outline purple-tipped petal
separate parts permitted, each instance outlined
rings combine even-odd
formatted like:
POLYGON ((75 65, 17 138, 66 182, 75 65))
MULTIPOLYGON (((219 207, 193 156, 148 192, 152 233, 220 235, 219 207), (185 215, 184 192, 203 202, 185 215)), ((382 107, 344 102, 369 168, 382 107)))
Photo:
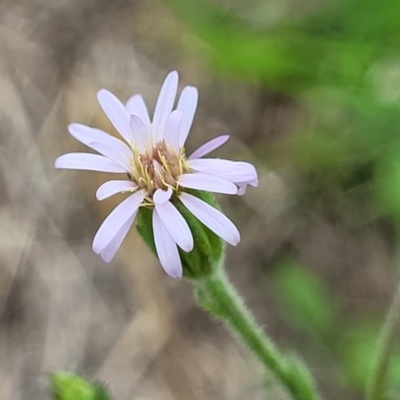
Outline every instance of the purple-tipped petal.
POLYGON ((90 145, 93 149, 97 151, 104 156, 110 159, 124 168, 126 172, 132 172, 132 155, 129 157, 124 154, 119 153, 118 151, 113 148, 108 147, 101 143, 95 142, 91 142, 90 145))
POLYGON ((226 179, 234 183, 239 182, 253 182, 257 180, 257 172, 252 164, 245 162, 240 162, 221 159, 195 159, 188 161, 189 166, 194 170, 226 179))
POLYGON ((167 76, 161 88, 155 108, 152 131, 153 135, 153 141, 156 142, 162 140, 162 136, 161 135, 164 129, 166 121, 168 117, 172 110, 176 95, 178 86, 178 73, 175 71, 171 71, 167 76))
POLYGON ((238 195, 240 196, 244 195, 247 189, 247 185, 252 185, 250 186, 257 187, 258 185, 258 179, 256 179, 251 181, 245 182, 235 182, 235 183, 238 187, 238 195))
POLYGON ((160 205, 166 203, 171 198, 172 194, 172 189, 170 188, 166 189, 168 190, 157 189, 154 194, 153 196, 153 200, 155 204, 159 204, 160 205))
POLYGON ((127 192, 135 190, 138 186, 131 181, 127 180, 112 180, 106 182, 99 187, 96 193, 97 200, 103 200, 115 194, 123 192, 127 192))
POLYGON ((132 153, 130 149, 125 143, 118 139, 99 129, 90 127, 85 125, 76 123, 73 123, 68 126, 68 130, 71 135, 76 139, 85 145, 89 147, 91 142, 96 142, 101 143, 107 146, 118 149, 118 151, 125 154, 129 156, 132 153))
POLYGON ((182 266, 176 243, 175 242, 164 225, 155 208, 153 211, 153 226, 154 240, 157 254, 160 262, 166 273, 173 278, 180 278, 182 275, 182 266))
POLYGON ((206 226, 216 234, 230 244, 236 246, 240 240, 240 233, 236 227, 226 216, 216 209, 203 201, 194 196, 187 193, 182 193, 179 197, 182 202, 187 209, 206 226))
POLYGON ((109 119, 116 129, 126 141, 129 145, 133 139, 129 121, 129 115, 125 107, 116 96, 107 90, 101 89, 97 95, 98 100, 105 113, 109 119))
POLYGON ((191 154, 188 158, 189 160, 192 159, 197 159, 202 157, 206 155, 220 147, 228 141, 230 137, 229 135, 223 135, 218 137, 217 137, 207 142, 201 146, 191 154))
POLYGON ((122 243, 130 229, 136 216, 135 212, 125 223, 120 230, 108 245, 104 248, 100 254, 100 255, 104 262, 110 263, 115 256, 122 243))
POLYGON ((124 225, 131 217, 136 215, 138 209, 144 198, 144 191, 141 190, 131 195, 117 206, 108 216, 101 225, 95 236, 92 247, 94 252, 97 254, 101 253, 111 242, 117 235, 124 225))
POLYGON ((238 185, 237 183, 238 189, 238 196, 243 196, 245 193, 247 189, 247 183, 239 183, 238 185))
POLYGON ((248 184, 254 187, 258 187, 259 181, 258 182, 258 177, 255 179, 247 182, 248 184))
POLYGON ((171 202, 168 201, 162 204, 155 204, 155 208, 158 214, 164 225, 175 242, 186 252, 192 251, 194 245, 193 238, 192 234, 187 223, 183 217, 177 209, 173 206, 171 202))
POLYGON ((192 189, 208 191, 217 193, 232 194, 237 194, 237 186, 231 182, 225 179, 215 176, 205 174, 201 173, 193 173, 189 174, 184 174, 180 176, 178 181, 180 186, 192 189))
POLYGON ((138 149, 142 154, 146 150, 151 151, 151 137, 150 132, 143 121, 139 116, 135 115, 131 115, 130 119, 130 123, 133 134, 134 141, 136 144, 138 149))
POLYGON ((136 115, 140 118, 147 128, 149 131, 151 124, 150 119, 147 107, 144 100, 142 96, 138 94, 132 96, 127 102, 125 106, 127 111, 129 115, 136 115))
POLYGON ((179 153, 179 137, 180 127, 183 120, 184 114, 183 110, 178 109, 172 112, 167 118, 164 130, 164 136, 165 142, 169 144, 174 148, 177 153, 179 153))
POLYGON ((184 111, 184 115, 180 129, 179 142, 179 146, 183 146, 186 141, 192 125, 196 110, 198 101, 198 91, 196 87, 192 86, 186 86, 183 90, 180 96, 178 103, 177 109, 180 109, 184 111))
POLYGON ((83 170, 104 172, 119 173, 125 173, 127 170, 120 165, 109 159, 100 155, 85 153, 69 153, 60 156, 56 159, 55 164, 55 168, 66 169, 70 169, 83 170))

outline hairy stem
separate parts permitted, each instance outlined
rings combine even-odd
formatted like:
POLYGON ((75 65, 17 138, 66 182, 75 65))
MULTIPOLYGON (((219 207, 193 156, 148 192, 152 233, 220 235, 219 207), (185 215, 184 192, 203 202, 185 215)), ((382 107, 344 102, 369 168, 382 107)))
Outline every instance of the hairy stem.
POLYGON ((262 329, 257 324, 253 316, 246 307, 235 289, 229 281, 223 271, 220 270, 212 276, 194 282, 196 287, 196 298, 200 306, 208 311, 217 318, 222 319, 247 346, 272 374, 275 378, 287 391, 293 399, 300 400, 317 400, 319 397, 314 387, 310 374, 304 365, 296 359, 287 359, 282 356, 273 342, 265 336, 262 329))

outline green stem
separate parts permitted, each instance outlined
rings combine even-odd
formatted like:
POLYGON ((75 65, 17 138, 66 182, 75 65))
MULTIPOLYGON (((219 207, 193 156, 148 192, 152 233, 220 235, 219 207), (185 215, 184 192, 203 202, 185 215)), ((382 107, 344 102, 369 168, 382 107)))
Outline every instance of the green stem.
POLYGON ((263 331, 257 324, 253 316, 246 307, 235 289, 229 281, 221 269, 220 270, 212 276, 195 281, 196 291, 196 298, 199 304, 213 315, 221 319, 228 324, 239 337, 280 383, 291 395, 293 399, 300 400, 317 400, 319 397, 314 387, 312 380, 308 371, 302 363, 295 359, 286 359, 281 356, 273 342, 264 335, 263 331))
POLYGON ((399 283, 394 298, 387 315, 381 331, 378 347, 377 356, 375 360, 370 378, 368 382, 366 400, 385 400, 387 377, 389 370, 392 353, 397 338, 397 334, 400 324, 400 285, 399 283))

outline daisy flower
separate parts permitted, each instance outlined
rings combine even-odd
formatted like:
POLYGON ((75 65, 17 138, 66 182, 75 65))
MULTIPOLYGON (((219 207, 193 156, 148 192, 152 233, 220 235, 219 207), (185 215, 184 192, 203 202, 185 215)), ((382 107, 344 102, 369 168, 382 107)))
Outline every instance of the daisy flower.
POLYGON ((99 91, 97 97, 103 110, 123 140, 118 139, 99 129, 76 123, 68 125, 69 133, 76 139, 98 153, 70 153, 62 155, 55 161, 55 168, 98 171, 125 175, 125 179, 110 180, 100 186, 95 196, 100 201, 120 192, 130 194, 106 218, 95 235, 92 248, 104 261, 109 262, 113 259, 134 221, 140 206, 152 209, 152 226, 156 251, 161 264, 167 274, 174 278, 182 277, 182 265, 177 246, 185 252, 190 252, 194 245, 192 233, 186 221, 175 205, 180 202, 203 224, 221 238, 232 245, 236 245, 240 240, 239 231, 231 221, 218 210, 194 195, 198 191, 231 194, 244 194, 247 185, 258 186, 257 174, 252 164, 221 159, 202 158, 207 154, 221 146, 230 138, 226 135, 217 137, 203 145, 187 157, 184 148, 194 117, 198 100, 198 90, 192 86, 186 86, 181 93, 175 110, 173 109, 178 87, 178 72, 172 71, 167 76, 162 86, 151 122, 146 105, 141 95, 134 95, 124 105, 110 92, 104 89, 99 91))

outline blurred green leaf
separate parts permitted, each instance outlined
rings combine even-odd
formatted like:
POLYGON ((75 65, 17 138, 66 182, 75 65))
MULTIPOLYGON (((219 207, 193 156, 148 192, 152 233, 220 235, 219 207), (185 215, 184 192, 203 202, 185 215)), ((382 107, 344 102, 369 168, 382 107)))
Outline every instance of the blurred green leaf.
POLYGON ((400 349, 398 345, 396 349, 395 347, 394 353, 392 357, 391 362, 389 374, 389 394, 394 398, 399 399, 400 391, 400 349), (393 396, 396 392, 397 393, 397 397, 393 397, 393 396))
MULTIPOLYGON (((369 320, 364 319, 352 324, 345 334, 339 348, 342 361, 342 378, 350 388, 361 390, 365 388, 366 380, 370 374, 374 358, 374 354, 378 348, 378 344, 380 329, 379 323, 369 320)), ((388 399, 395 398, 392 394, 400 392, 400 348, 394 348, 390 362, 388 384, 389 388, 388 399)))
MULTIPOLYGON (((356 322, 345 332, 340 347, 340 354, 342 361, 342 370, 341 374, 343 380, 350 388, 362 390, 365 388, 367 376, 369 376, 377 349, 380 326, 378 322, 364 319, 356 322)), ((391 361, 389 373, 389 386, 396 390, 400 389, 400 352, 395 348, 391 361)))
POLYGON ((365 321, 359 321, 347 330, 343 337, 340 347, 340 355, 342 359, 342 378, 349 387, 362 390, 366 384, 366 380, 369 375, 372 366, 374 351, 376 351, 377 341, 379 330, 378 324, 374 322, 363 320, 365 321))
POLYGON ((395 148, 388 152, 386 159, 383 159, 379 166, 378 172, 376 178, 376 196, 379 205, 384 212, 392 216, 400 223, 400 149, 397 145, 395 148), (395 151, 398 147, 399 151, 395 151))
POLYGON ((299 16, 289 14, 262 29, 255 29, 250 21, 244 21, 234 14, 203 0, 168 0, 175 11, 209 47, 208 57, 216 69, 252 82, 260 82, 271 88, 282 90, 295 91, 318 86, 339 87, 354 90, 365 86, 369 70, 380 58, 390 54, 397 54, 400 46, 400 6, 396 0, 384 0, 383 3, 369 0, 350 0, 336 1, 299 16))
POLYGON ((111 400, 104 387, 98 383, 91 384, 79 375, 63 372, 55 374, 50 377, 50 383, 52 395, 54 400, 111 400))
POLYGON ((94 385, 94 387, 95 395, 94 400, 112 400, 105 388, 102 384, 96 382, 94 385))
POLYGON ((390 45, 400 45, 400 6, 398 0, 382 0, 378 2, 374 0, 342 0, 328 3, 326 7, 319 7, 311 17, 304 18, 302 25, 305 30, 308 27, 314 31, 324 35, 328 33, 343 37, 351 37, 358 41, 362 40, 378 44, 381 50, 385 49, 390 45))
POLYGON ((293 325, 300 329, 304 329, 315 334, 325 335, 331 331, 336 325, 336 312, 337 308, 336 304, 330 295, 324 283, 321 281, 307 269, 290 261, 286 261, 279 264, 273 276, 276 293, 282 305, 284 311, 293 325))

